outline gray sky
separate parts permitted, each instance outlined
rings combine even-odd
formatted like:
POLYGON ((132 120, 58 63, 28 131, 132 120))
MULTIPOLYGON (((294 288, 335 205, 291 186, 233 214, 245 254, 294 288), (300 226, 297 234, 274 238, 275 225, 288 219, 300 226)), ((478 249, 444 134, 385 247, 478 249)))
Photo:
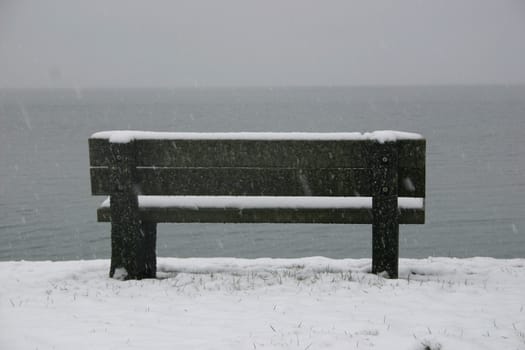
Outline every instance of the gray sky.
POLYGON ((81 87, 215 86, 345 85, 426 84, 525 84, 525 0, 211 0, 134 1, 130 0, 0 0, 0 87, 81 87))

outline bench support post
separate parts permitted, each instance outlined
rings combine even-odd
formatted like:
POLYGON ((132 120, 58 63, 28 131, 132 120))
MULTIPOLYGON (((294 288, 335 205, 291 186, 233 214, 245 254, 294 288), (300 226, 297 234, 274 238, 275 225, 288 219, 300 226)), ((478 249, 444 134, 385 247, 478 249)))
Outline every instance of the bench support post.
POLYGON ((398 185, 398 156, 396 142, 386 142, 384 143, 375 143, 373 147, 372 158, 372 174, 373 180, 372 189, 373 193, 372 208, 373 216, 372 261, 372 273, 377 274, 386 273, 389 278, 398 278, 399 238, 398 185))
POLYGON ((156 275, 156 246, 157 226, 157 222, 141 222, 141 229, 144 234, 145 238, 144 244, 145 256, 145 260, 144 264, 145 268, 145 275, 149 278, 154 278, 156 275))
POLYGON ((111 191, 110 200, 111 222, 111 258, 110 277, 125 279, 155 278, 155 263, 150 260, 155 259, 154 248, 152 258, 151 247, 155 241, 156 225, 148 223, 141 223, 138 206, 138 190, 135 185, 134 176, 135 161, 134 142, 127 143, 110 143, 111 159, 110 171, 111 191))

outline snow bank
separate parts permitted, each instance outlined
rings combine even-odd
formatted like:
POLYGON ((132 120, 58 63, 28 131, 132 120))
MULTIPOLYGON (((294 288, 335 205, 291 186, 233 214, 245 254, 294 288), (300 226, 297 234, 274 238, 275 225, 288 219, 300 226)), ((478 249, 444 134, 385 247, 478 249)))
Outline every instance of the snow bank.
MULTIPOLYGON (((305 197, 299 196, 295 197, 271 196, 138 196, 139 206, 145 208, 151 207, 158 208, 174 207, 199 209, 200 208, 220 208, 247 209, 266 208, 295 209, 336 208, 340 209, 349 208, 372 208, 372 197, 305 197)), ((422 209, 424 206, 424 198, 398 197, 398 207, 409 209, 422 209)), ((110 207, 110 198, 107 197, 101 204, 102 207, 110 207)))
POLYGON ((525 259, 499 260, 488 258, 459 259, 433 258, 418 260, 400 259, 400 280, 387 280, 368 274, 370 260, 312 258, 298 259, 187 259, 159 258, 159 278, 155 280, 131 281, 123 282, 107 278, 109 262, 105 260, 66 262, 0 262, 0 348, 5 349, 225 349, 434 349, 523 349, 525 345, 525 259))
POLYGON ((209 140, 375 140, 381 143, 405 139, 422 139, 421 135, 414 133, 407 132, 386 130, 362 133, 358 132, 347 133, 343 132, 327 133, 297 132, 220 132, 216 133, 186 132, 158 132, 144 131, 122 130, 117 130, 113 131, 105 131, 94 133, 90 138, 107 139, 114 143, 126 143, 136 139, 165 139, 182 140, 186 139, 209 140))

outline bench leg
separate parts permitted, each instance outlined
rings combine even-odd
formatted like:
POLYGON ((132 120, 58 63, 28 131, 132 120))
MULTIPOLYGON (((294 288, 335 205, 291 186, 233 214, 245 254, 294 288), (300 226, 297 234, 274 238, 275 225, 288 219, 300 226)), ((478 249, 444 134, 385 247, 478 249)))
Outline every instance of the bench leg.
POLYGON ((155 255, 156 233, 156 223, 152 223, 148 222, 142 223, 139 217, 137 196, 125 194, 115 194, 110 197, 111 217, 111 256, 110 277, 121 279, 131 279, 154 278, 156 273, 156 259, 155 255))
POLYGON ((131 279, 154 278, 156 273, 155 249, 156 235, 156 223, 144 223, 140 221, 138 202, 139 190, 136 185, 134 170, 135 166, 135 142, 123 143, 110 143, 111 162, 109 175, 112 191, 110 196, 112 253, 110 271, 110 277, 122 279, 131 279))
POLYGON ((375 143, 372 152, 373 199, 372 208, 373 215, 372 262, 372 272, 376 274, 387 273, 387 278, 398 278, 399 237, 398 200, 398 153, 396 144, 392 142, 386 142, 384 143, 375 143))
POLYGON ((157 227, 157 223, 153 222, 142 222, 141 227, 145 237, 144 246, 145 257, 144 258, 144 268, 145 278, 156 278, 156 245, 157 227))
POLYGON ((378 214, 374 216, 372 244, 372 273, 376 274, 387 273, 389 278, 398 279, 399 240, 399 227, 397 213, 397 196, 390 197, 375 201, 374 212, 378 214))
POLYGON ((116 222, 112 222, 112 233, 111 237, 112 251, 111 258, 110 277, 122 279, 131 279, 156 278, 156 223, 146 222, 142 223, 116 222))

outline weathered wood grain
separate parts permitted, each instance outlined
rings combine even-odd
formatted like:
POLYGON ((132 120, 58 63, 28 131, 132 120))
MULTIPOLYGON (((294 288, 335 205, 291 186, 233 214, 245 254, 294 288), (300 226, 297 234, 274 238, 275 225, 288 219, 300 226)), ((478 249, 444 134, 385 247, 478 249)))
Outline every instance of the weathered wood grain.
MULTIPOLYGON (((296 168, 302 169, 313 168, 364 168, 369 167, 369 155, 367 151, 371 146, 378 142, 366 140, 229 140, 136 140, 137 153, 136 158, 136 166, 177 167, 221 167, 296 168)), ((402 140, 396 141, 399 152, 399 166, 406 168, 425 168, 425 139, 420 140, 402 140)), ((91 167, 108 166, 110 161, 109 146, 110 142, 106 139, 89 139, 90 153, 90 163, 91 167)))
MULTIPOLYGON (((371 170, 355 168, 302 169, 288 168, 145 168, 141 167, 135 170, 136 177, 135 182, 136 190, 142 195, 268 195, 301 196, 305 195, 320 196, 371 196, 371 170)), ((425 197, 425 176, 424 169, 400 168, 398 179, 399 196, 412 197, 425 197)), ((90 169, 92 191, 92 195, 108 195, 111 190, 108 180, 109 169, 105 167, 95 167, 90 169)))
MULTIPOLYGON (((323 208, 315 209, 259 208, 242 210, 230 208, 211 208, 201 207, 197 209, 176 207, 148 207, 139 209, 141 220, 162 223, 271 223, 275 224, 284 223, 319 224, 373 224, 373 214, 372 209, 363 208, 327 209, 323 208)), ((414 209, 400 208, 399 213, 399 224, 424 224, 424 209, 414 209)), ((108 207, 100 207, 97 211, 97 219, 101 222, 111 222, 110 211, 108 207)))

